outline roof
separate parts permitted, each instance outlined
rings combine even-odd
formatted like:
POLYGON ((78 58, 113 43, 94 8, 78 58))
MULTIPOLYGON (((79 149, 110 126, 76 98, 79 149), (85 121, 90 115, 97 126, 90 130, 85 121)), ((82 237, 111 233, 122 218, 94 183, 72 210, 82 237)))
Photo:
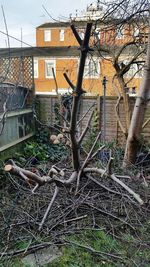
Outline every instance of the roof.
MULTIPOLYGON (((66 47, 33 47, 15 48, 9 48, 11 49, 5 48, 0 48, 0 58, 19 57, 31 56, 32 57, 44 57, 48 56, 55 57, 67 57, 78 56, 80 55, 80 51, 77 46, 68 46, 66 47)), ((93 55, 97 54, 97 53, 96 49, 95 51, 91 52, 93 55)))
POLYGON ((68 26, 69 27, 70 26, 70 22, 63 22, 59 21, 61 22, 49 22, 42 24, 35 28, 52 28, 55 27, 53 28, 57 27, 56 28, 61 26, 62 27, 67 27, 68 26))
MULTIPOLYGON (((56 47, 52 46, 54 47, 33 47, 13 48, 0 48, 0 58, 19 57, 79 57, 80 55, 80 51, 78 46, 62 46, 56 47)), ((93 55, 93 56, 97 56, 100 57, 99 53, 97 48, 94 49, 92 46, 93 49, 94 50, 89 53, 93 55)), ((101 50, 102 55, 105 56, 107 55, 105 48, 107 49, 107 46, 103 46, 103 50, 101 50)), ((116 46, 112 46, 113 51, 117 51, 115 50, 120 48, 116 46)), ((126 55, 128 53, 128 49, 127 49, 123 51, 126 55)), ((134 45, 133 47, 133 51, 135 49, 134 45)))
MULTIPOLYGON (((61 28, 66 27, 70 27, 71 24, 75 24, 75 26, 80 26, 85 27, 87 24, 87 22, 92 22, 91 20, 85 21, 87 20, 82 20, 78 21, 76 20, 72 20, 70 21, 64 22, 60 21, 56 22, 49 22, 42 24, 37 27, 36 28, 36 29, 43 28, 55 28, 59 27, 57 28, 63 27, 61 28)), ((99 23, 101 23, 100 19, 98 22, 99 23)), ((94 21, 93 21, 94 24, 96 22, 94 21)))
POLYGON ((99 25, 110 25, 108 24, 115 25, 119 25, 121 22, 121 24, 124 22, 128 24, 136 22, 134 23, 136 23, 140 21, 143 22, 148 22, 148 17, 145 15, 141 17, 138 16, 133 18, 132 16, 131 19, 127 21, 126 20, 126 19, 115 18, 110 16, 105 21, 103 18, 99 17, 100 18, 95 20, 91 18, 90 17, 90 16, 86 18, 75 17, 67 21, 59 21, 47 22, 36 27, 36 29, 43 28, 51 28, 70 27, 71 24, 75 24, 75 26, 86 26, 88 22, 92 22, 94 25, 96 22, 96 26, 99 25))

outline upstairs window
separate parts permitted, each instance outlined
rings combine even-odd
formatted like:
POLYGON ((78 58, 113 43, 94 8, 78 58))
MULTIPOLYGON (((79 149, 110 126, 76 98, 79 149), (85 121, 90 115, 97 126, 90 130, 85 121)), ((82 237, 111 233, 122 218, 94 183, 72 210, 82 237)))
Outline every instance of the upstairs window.
POLYGON ((46 59, 45 62, 45 77, 48 78, 53 78, 53 76, 52 67, 54 70, 55 73, 56 71, 56 64, 55 60, 46 59))
POLYGON ((64 29, 61 29, 60 32, 60 41, 64 41, 64 29))
POLYGON ((100 40, 101 34, 100 29, 96 29, 94 33, 95 34, 95 38, 98 40, 100 40))
POLYGON ((84 72, 84 78, 87 79, 89 78, 98 79, 100 74, 100 67, 99 60, 96 58, 90 57, 92 58, 87 58, 86 60, 84 72))
POLYGON ((38 78, 38 59, 34 59, 34 78, 38 78))
POLYGON ((130 67, 129 71, 126 73, 126 77, 128 77, 132 78, 133 77, 138 78, 142 78, 143 76, 143 66, 138 64, 132 64, 130 67))
POLYGON ((51 41, 51 30, 44 30, 44 41, 47 42, 51 41))
POLYGON ((140 31, 138 27, 135 27, 133 30, 133 36, 135 37, 139 37, 140 31))
POLYGON ((78 32, 79 35, 82 40, 84 39, 85 31, 84 29, 79 29, 78 32))
POLYGON ((118 39, 122 39, 124 34, 124 33, 122 28, 118 28, 120 29, 117 29, 116 34, 116 38, 118 39))
MULTIPOLYGON (((144 69, 143 67, 144 67, 142 63, 138 63, 134 62, 136 63, 131 64, 129 70, 125 73, 125 77, 128 78, 133 78, 133 77, 137 78, 141 78, 143 77, 143 73, 144 69)), ((123 63, 123 64, 128 65, 129 63, 129 61, 128 60, 124 60, 123 63)))

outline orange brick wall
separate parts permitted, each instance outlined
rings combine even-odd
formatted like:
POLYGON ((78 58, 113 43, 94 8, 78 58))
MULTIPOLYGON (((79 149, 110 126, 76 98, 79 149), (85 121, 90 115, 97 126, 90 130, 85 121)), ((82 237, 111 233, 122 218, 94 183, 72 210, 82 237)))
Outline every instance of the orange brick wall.
MULTIPOLYGON (((70 27, 69 26, 65 28, 62 27, 58 28, 49 28, 51 31, 51 41, 47 42, 44 41, 44 30, 48 30, 48 28, 36 28, 36 38, 37 46, 40 47, 50 46, 54 47, 69 46, 79 46, 74 36, 70 27), (60 30, 64 28, 64 41, 60 41, 60 30)), ((100 75, 98 79, 83 79, 83 87, 88 93, 103 95, 102 80, 105 75, 108 81, 107 84, 107 96, 113 96, 116 94, 112 86, 112 80, 114 73, 114 69, 111 62, 108 60, 101 59, 100 66, 100 75)), ((78 58, 58 58, 54 56, 56 63, 56 77, 58 85, 58 88, 62 88, 66 89, 70 87, 69 86, 63 77, 63 73, 66 72, 68 76, 74 85, 76 83, 78 63, 78 58)), ((126 26, 124 30, 125 37, 121 38, 113 38, 116 34, 116 29, 106 30, 102 31, 100 39, 102 44, 113 44, 122 45, 122 44, 132 40, 132 36, 133 28, 128 26, 126 26)), ((45 78, 45 65, 44 58, 39 59, 39 77, 35 81, 35 87, 37 92, 50 92, 55 89, 55 83, 53 79, 45 78)), ((131 87, 135 86, 139 88, 141 80, 140 78, 134 78, 134 80, 127 86, 131 87)), ((93 41, 91 37, 91 44, 93 41)))
POLYGON ((71 27, 70 29, 69 27, 64 29, 65 30, 64 37, 64 41, 60 41, 60 29, 62 29, 64 28, 50 28, 51 32, 51 41, 47 42, 44 41, 44 30, 48 30, 49 29, 41 28, 37 28, 36 31, 36 44, 38 47, 53 46, 57 46, 55 47, 62 46, 77 46, 78 44, 72 32, 71 27))
MULTIPOLYGON (((64 46, 78 46, 78 43, 75 38, 70 27, 63 28, 63 27, 57 28, 59 27, 55 28, 37 28, 36 31, 36 44, 38 47, 53 46, 59 47, 64 46), (44 41, 44 31, 47 30, 51 30, 51 41, 44 41), (60 41, 60 31, 64 29, 64 41, 60 41)), ((112 29, 107 28, 102 30, 101 29, 100 40, 101 44, 120 45, 122 45, 128 42, 133 41, 133 36, 134 30, 132 25, 126 25, 123 30, 120 31, 124 34, 121 38, 118 38, 117 35, 116 28, 112 29)), ((144 43, 146 40, 145 34, 147 30, 143 24, 141 28, 143 34, 142 39, 144 43)), ((91 36, 90 42, 91 44, 93 43, 93 39, 91 36)), ((79 32, 83 30, 78 29, 79 32)))
MULTIPOLYGON (((75 83, 76 79, 77 71, 77 63, 78 63, 76 59, 56 59, 56 76, 58 87, 59 88, 65 88, 67 89, 69 87, 67 83, 64 78, 63 73, 66 72, 73 83, 75 83)), ((37 92, 41 91, 46 92, 50 92, 56 88, 55 83, 53 78, 45 78, 45 63, 44 58, 39 58, 38 60, 38 64, 39 74, 38 78, 35 78, 35 87, 37 92)))
MULTIPOLYGON (((110 62, 102 60, 100 64, 100 73, 99 78, 90 78, 83 79, 83 87, 88 93, 95 94, 103 95, 102 80, 104 76, 106 76, 108 81, 107 84, 107 95, 111 96, 115 95, 114 89, 112 87, 112 79, 114 72, 113 68, 110 62)), ((69 86, 65 79, 63 75, 65 71, 73 84, 76 84, 77 75, 78 63, 78 59, 76 58, 71 58, 73 59, 67 58, 57 58, 56 61, 56 76, 58 87, 59 88, 69 89, 69 86)), ((39 58, 38 63, 39 74, 38 78, 35 78, 35 87, 37 92, 50 92, 56 88, 55 83, 53 78, 45 78, 45 63, 44 58, 39 58)), ((137 78, 138 82, 140 81, 137 78)))

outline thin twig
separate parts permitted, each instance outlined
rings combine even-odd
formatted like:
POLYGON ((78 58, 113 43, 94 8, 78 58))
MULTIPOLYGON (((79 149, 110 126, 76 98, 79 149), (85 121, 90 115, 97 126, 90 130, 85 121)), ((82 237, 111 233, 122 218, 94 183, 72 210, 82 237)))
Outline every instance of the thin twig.
POLYGON ((44 223, 45 223, 45 219, 46 220, 48 215, 50 211, 57 196, 59 191, 59 189, 56 185, 55 190, 53 196, 49 204, 47 209, 41 222, 39 225, 39 229, 38 229, 40 232, 42 228, 44 223))
POLYGON ((95 101, 84 114, 80 119, 79 121, 78 119, 77 125, 77 127, 89 112, 96 104, 95 101))
POLYGON ((105 210, 103 210, 99 208, 98 208, 95 206, 89 203, 85 202, 85 204, 86 204, 94 209, 95 209, 101 213, 102 213, 115 219, 118 220, 124 224, 128 225, 129 226, 134 230, 136 229, 132 226, 132 225, 125 221, 116 216, 105 210))
POLYGON ((80 145, 84 138, 86 134, 89 129, 92 118, 94 114, 94 110, 93 110, 90 115, 85 128, 80 137, 78 141, 79 146, 80 145))
POLYGON ((82 165, 78 174, 77 180, 76 193, 77 194, 79 187, 80 180, 83 170, 88 163, 89 159, 90 158, 97 143, 100 137, 101 133, 102 132, 99 132, 94 142, 94 143, 91 148, 85 160, 82 165))
POLYGON ((122 261, 122 257, 118 255, 116 255, 109 253, 104 252, 95 250, 95 249, 89 246, 86 246, 73 241, 69 241, 64 239, 64 240, 66 243, 75 245, 79 247, 87 250, 91 252, 92 253, 97 254, 101 256, 106 258, 107 257, 111 257, 117 259, 121 259, 122 261))

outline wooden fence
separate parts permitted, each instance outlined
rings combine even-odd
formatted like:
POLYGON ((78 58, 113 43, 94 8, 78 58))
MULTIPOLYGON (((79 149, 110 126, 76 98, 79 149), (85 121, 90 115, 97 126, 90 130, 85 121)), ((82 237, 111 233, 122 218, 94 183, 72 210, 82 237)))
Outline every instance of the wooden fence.
MULTIPOLYGON (((104 101, 103 97, 95 96, 84 96, 80 104, 80 118, 86 114, 80 125, 80 132, 82 132, 86 125, 88 120, 89 115, 90 111, 87 115, 86 113, 94 104, 98 117, 98 128, 100 132, 101 130, 101 139, 104 140, 108 141, 112 141, 114 140, 123 145, 125 142, 125 138, 120 128, 116 118, 115 111, 115 107, 117 102, 117 98, 115 97, 106 97, 105 102, 105 108, 106 114, 104 117, 104 101), (104 134, 104 129, 105 131, 105 137, 104 134)), ((36 97, 39 104, 40 118, 42 122, 46 123, 49 125, 54 125, 55 123, 56 116, 55 111, 55 106, 58 102, 58 99, 56 95, 55 96, 51 95, 39 95, 36 97)), ((125 116, 123 104, 123 99, 120 103, 118 107, 118 113, 120 117, 123 124, 124 126, 125 124, 125 116)), ((150 139, 150 122, 144 129, 142 134, 147 141, 150 139)), ((146 111, 145 122, 150 116, 150 104, 149 104, 146 111)), ((135 98, 132 97, 130 98, 131 106, 133 108, 135 102, 135 98)))
MULTIPOLYGON (((32 103, 24 103, 22 106, 22 101, 25 101, 25 98, 23 96, 19 98, 18 93, 15 97, 15 94, 12 94, 12 98, 9 94, 9 101, 3 101, 3 103, 0 102, 0 152, 2 152, 11 147, 26 140, 32 136, 33 136, 34 132, 34 123, 33 114, 32 103), (3 107, 6 102, 6 111, 3 110, 3 107)), ((23 91, 23 88, 20 87, 18 90, 23 91)))
POLYGON ((10 58, 0 57, 0 104, 0 152, 3 152, 7 149, 12 147, 33 136, 34 132, 33 105, 34 93, 33 68, 33 57, 22 57, 10 58))

